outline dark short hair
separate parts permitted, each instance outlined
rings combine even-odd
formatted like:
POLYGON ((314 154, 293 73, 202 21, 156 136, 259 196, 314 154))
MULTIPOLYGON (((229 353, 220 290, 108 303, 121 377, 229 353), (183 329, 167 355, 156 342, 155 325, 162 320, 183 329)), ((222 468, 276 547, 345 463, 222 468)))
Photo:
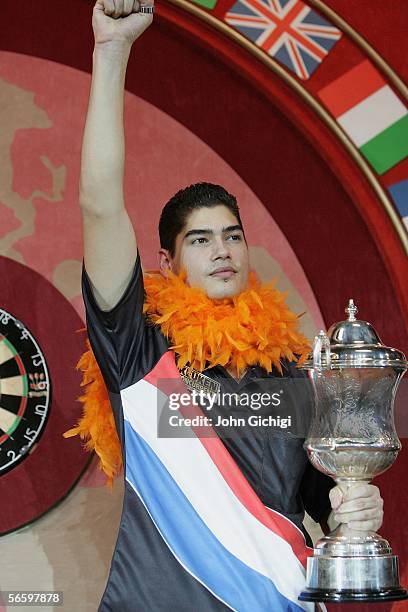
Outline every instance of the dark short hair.
POLYGON ((227 207, 236 218, 243 232, 243 229, 236 197, 229 193, 220 185, 204 182, 200 182, 189 186, 178 191, 165 205, 162 210, 159 223, 159 227, 160 247, 169 251, 171 257, 174 257, 175 253, 176 238, 186 225, 187 219, 192 211, 205 207, 213 207, 219 205, 223 205, 227 207))

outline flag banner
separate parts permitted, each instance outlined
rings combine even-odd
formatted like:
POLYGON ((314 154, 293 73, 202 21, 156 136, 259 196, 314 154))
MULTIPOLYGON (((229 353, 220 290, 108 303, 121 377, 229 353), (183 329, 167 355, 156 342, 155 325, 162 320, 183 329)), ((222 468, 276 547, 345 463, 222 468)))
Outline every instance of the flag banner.
POLYGON ((209 9, 214 9, 217 3, 217 0, 191 0, 192 3, 203 7, 209 9))
POLYGON ((388 189, 399 213, 404 223, 407 230, 408 230, 408 178, 398 182, 388 187, 388 189))
POLYGON ((384 173, 408 155, 408 112, 406 107, 400 99, 387 84, 385 80, 369 61, 365 60, 318 92, 319 97, 346 133, 373 167, 379 175, 384 173))
POLYGON ((335 44, 341 38, 341 32, 323 17, 300 0, 238 0, 228 11, 224 16, 224 21, 230 25, 248 39, 303 80, 308 79, 326 57, 335 44))

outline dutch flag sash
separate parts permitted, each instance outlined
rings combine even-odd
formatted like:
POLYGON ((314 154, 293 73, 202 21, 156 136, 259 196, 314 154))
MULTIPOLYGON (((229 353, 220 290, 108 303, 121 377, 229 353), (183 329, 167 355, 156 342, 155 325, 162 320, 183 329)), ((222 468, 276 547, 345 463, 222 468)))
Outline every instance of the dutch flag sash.
MULTIPOLYGON (((126 456, 126 479, 141 500, 160 534, 179 563, 217 598, 229 608, 238 612, 281 612, 307 610, 312 612, 314 605, 298 601, 298 595, 305 585, 305 568, 307 556, 311 554, 301 531, 286 517, 264 506, 217 435, 201 435, 202 430, 192 428, 191 437, 166 438, 158 436, 158 424, 161 412, 168 403, 168 381, 172 380, 186 389, 175 363, 174 352, 168 351, 161 358, 153 370, 143 379, 121 391, 125 424, 124 429, 126 456)), ((201 413, 198 407, 188 407, 188 414, 201 413)))

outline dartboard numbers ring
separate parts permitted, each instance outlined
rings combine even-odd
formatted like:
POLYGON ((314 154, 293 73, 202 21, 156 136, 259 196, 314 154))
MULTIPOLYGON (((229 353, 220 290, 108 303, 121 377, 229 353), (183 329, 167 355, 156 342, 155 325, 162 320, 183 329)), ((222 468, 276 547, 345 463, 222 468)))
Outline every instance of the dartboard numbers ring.
POLYGON ((49 374, 45 358, 38 343, 24 324, 7 311, 0 308, 0 476, 14 467, 35 450, 37 444, 45 428, 51 403, 51 387, 49 374))

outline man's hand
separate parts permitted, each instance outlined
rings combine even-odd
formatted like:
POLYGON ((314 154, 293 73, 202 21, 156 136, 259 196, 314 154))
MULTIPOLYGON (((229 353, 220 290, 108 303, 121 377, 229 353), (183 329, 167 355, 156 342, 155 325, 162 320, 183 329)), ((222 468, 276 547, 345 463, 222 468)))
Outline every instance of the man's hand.
MULTIPOLYGON (((152 23, 153 15, 138 12, 141 4, 138 0, 98 0, 94 6, 92 23, 96 45, 108 43, 126 43, 131 45, 149 26, 152 23)), ((141 3, 145 4, 153 5, 153 1, 149 0, 141 3)))
POLYGON ((378 487, 368 484, 355 484, 350 487, 345 494, 339 486, 332 488, 329 495, 334 515, 334 519, 339 523, 345 523, 352 529, 366 531, 376 531, 381 527, 383 520, 383 500, 380 495, 378 487))

